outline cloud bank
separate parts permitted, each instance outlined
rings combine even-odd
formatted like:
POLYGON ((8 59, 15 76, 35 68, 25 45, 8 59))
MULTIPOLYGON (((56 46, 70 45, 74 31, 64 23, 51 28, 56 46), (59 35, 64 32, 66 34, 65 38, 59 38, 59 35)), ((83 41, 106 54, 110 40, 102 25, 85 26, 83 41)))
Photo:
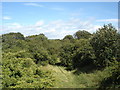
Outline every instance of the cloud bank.
POLYGON ((3 30, 1 30, 5 32, 3 33, 16 32, 20 32, 26 36, 38 34, 43 33, 50 39, 60 39, 64 38, 65 35, 70 35, 68 34, 73 35, 76 31, 81 30, 86 30, 91 33, 95 32, 95 31, 102 26, 98 25, 94 25, 93 26, 92 21, 83 21, 77 18, 72 18, 70 19, 65 21, 61 20, 52 21, 47 24, 46 25, 45 21, 42 20, 38 21, 33 25, 23 25, 19 23, 8 23, 8 24, 3 26, 3 30))

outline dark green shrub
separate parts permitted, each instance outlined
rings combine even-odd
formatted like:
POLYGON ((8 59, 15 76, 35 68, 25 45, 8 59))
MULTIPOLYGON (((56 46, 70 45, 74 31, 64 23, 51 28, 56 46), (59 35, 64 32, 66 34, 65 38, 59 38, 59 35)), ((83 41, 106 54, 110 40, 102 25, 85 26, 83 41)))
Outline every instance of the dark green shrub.
POLYGON ((75 43, 76 51, 74 54, 73 59, 73 64, 74 68, 78 68, 83 67, 88 65, 93 64, 94 58, 95 60, 95 55, 92 47, 89 42, 90 41, 86 39, 83 39, 79 40, 79 41, 75 43))
POLYGON ((61 53, 59 54, 60 58, 61 63, 60 61, 60 63, 61 65, 66 67, 70 69, 72 69, 72 60, 74 52, 74 44, 70 43, 65 43, 67 44, 63 46, 62 49, 61 53))
POLYGON ((117 59, 118 52, 116 51, 118 51, 118 47, 119 43, 118 45, 117 30, 110 24, 106 25, 105 25, 96 32, 90 42, 95 52, 95 54, 96 58, 97 58, 95 62, 97 66, 102 67, 108 66, 110 62, 111 62, 115 59, 117 59))
POLYGON ((120 88, 120 71, 119 66, 120 68, 120 62, 115 62, 117 63, 112 63, 112 65, 108 67, 107 71, 109 71, 109 77, 104 78, 102 82, 100 84, 99 89, 103 88, 108 89, 113 88, 111 89, 116 88, 120 88))

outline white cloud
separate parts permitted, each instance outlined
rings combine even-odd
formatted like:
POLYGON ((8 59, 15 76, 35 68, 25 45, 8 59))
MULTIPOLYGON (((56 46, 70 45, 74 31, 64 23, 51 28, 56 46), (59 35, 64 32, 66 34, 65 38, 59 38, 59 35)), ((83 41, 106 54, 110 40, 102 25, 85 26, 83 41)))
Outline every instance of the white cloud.
POLYGON ((3 20, 8 20, 13 19, 11 17, 7 16, 3 16, 3 20))
POLYGON ((12 23, 11 25, 12 27, 21 28, 22 26, 18 23, 12 23))
POLYGON ((44 6, 37 3, 24 3, 24 5, 29 6, 40 7, 44 7, 44 6))
POLYGON ((9 23, 7 24, 2 26, 2 30, 1 33, 5 33, 14 32, 21 32, 22 25, 18 23, 9 23))
POLYGON ((48 38, 53 39, 57 38, 60 39, 64 38, 65 35, 70 35, 68 34, 73 35, 76 31, 81 30, 86 30, 92 33, 96 31, 96 29, 97 29, 102 26, 97 25, 93 25, 92 22, 94 21, 83 21, 77 18, 72 18, 70 19, 69 19, 65 21, 64 20, 60 20, 52 21, 47 24, 45 24, 43 20, 38 21, 33 25, 27 25, 27 26, 19 24, 20 23, 10 23, 5 25, 7 26, 4 26, 3 31, 4 33, 15 32, 20 32, 26 36, 30 35, 41 34, 39 33, 44 33, 48 38))
POLYGON ((100 20, 95 20, 98 22, 118 22, 118 19, 102 19, 100 20))
POLYGON ((36 22, 35 26, 42 26, 44 23, 44 21, 42 20, 37 22, 36 22))

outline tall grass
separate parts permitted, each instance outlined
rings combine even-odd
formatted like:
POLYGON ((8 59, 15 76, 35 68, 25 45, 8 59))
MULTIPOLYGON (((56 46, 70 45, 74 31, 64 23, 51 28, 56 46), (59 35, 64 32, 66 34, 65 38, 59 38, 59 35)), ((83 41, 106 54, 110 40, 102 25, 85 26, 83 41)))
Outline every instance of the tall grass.
POLYGON ((108 72, 102 71, 99 70, 98 72, 97 70, 91 73, 81 73, 78 75, 72 73, 76 71, 69 71, 65 70, 65 67, 57 66, 48 65, 43 67, 41 67, 45 70, 50 70, 52 73, 56 81, 55 80, 55 84, 54 87, 57 88, 94 88, 98 87, 99 83, 104 79, 107 73, 108 72))

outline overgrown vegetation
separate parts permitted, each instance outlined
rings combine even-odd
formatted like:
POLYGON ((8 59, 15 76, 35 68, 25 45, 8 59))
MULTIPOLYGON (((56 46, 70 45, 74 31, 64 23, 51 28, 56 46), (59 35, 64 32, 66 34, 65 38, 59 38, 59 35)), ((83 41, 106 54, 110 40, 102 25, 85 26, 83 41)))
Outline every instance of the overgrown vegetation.
POLYGON ((61 40, 57 39, 55 40, 51 40, 47 38, 44 34, 34 35, 26 37, 25 37, 20 33, 13 33, 3 34, 2 37, 2 61, 1 65, 2 69, 2 87, 7 88, 45 88, 49 87, 50 88, 54 87, 65 88, 63 87, 72 88, 90 88, 94 87, 101 88, 120 88, 120 68, 119 70, 120 64, 120 35, 117 31, 112 25, 113 24, 109 24, 107 25, 102 26, 104 27, 98 29, 97 32, 96 32, 92 34, 84 30, 80 30, 76 32, 73 36, 71 35, 67 35, 61 40))

